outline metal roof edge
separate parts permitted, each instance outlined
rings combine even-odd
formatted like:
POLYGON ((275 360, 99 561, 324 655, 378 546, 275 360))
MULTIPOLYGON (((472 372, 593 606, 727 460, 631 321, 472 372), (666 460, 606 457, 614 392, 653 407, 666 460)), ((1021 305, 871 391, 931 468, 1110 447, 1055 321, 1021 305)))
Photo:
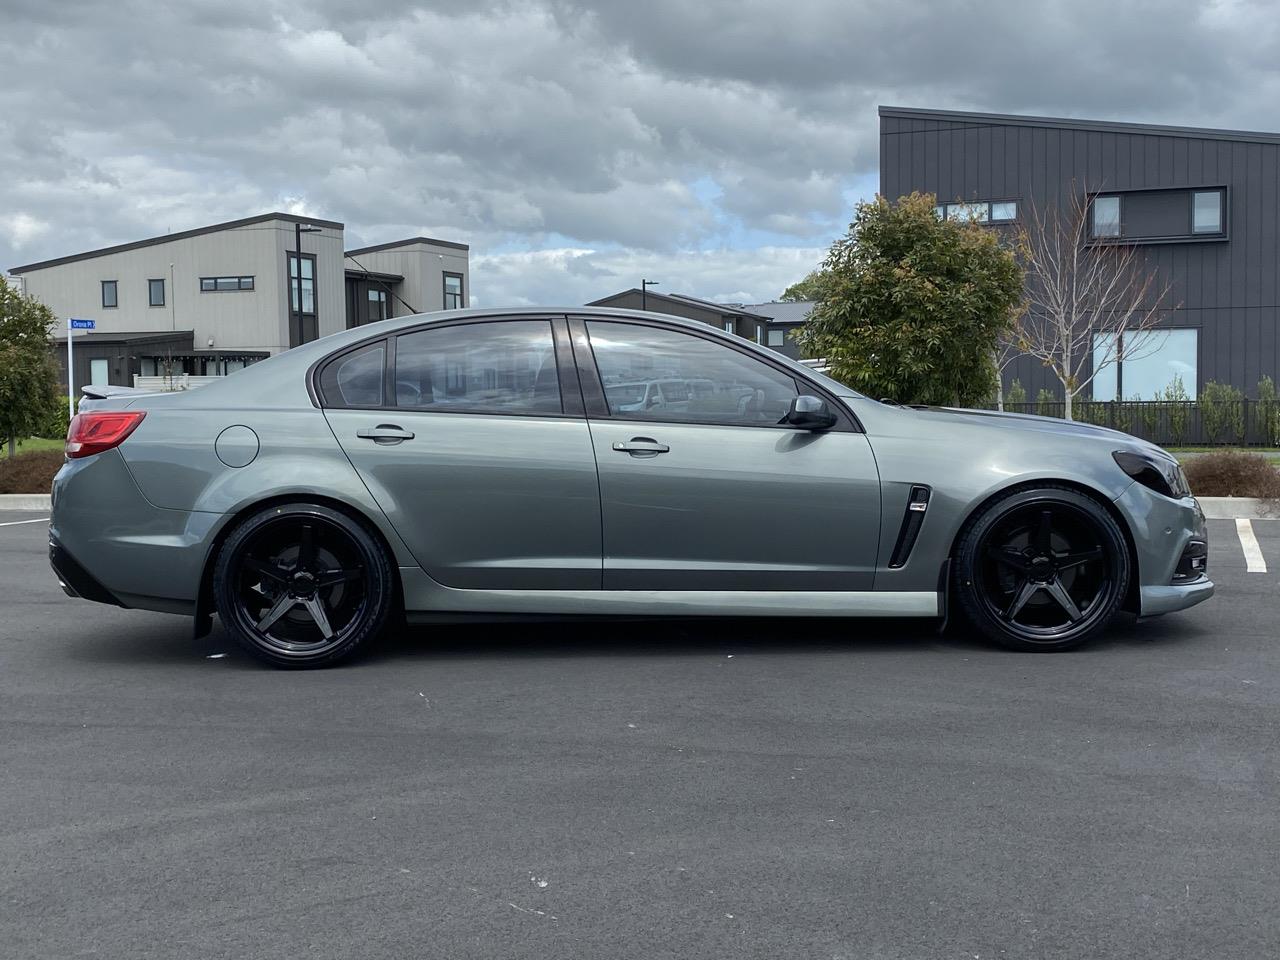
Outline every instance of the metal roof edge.
POLYGON ((1280 144, 1280 133, 1114 121, 948 110, 881 105, 877 107, 878 116, 906 119, 928 119, 969 123, 1076 129, 1101 132, 1126 133, 1276 144, 1280 144))

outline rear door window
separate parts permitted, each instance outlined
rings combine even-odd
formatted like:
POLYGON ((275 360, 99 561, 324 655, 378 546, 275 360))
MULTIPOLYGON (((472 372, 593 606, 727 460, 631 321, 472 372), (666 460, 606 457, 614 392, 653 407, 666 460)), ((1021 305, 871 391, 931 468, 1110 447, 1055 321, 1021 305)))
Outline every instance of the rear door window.
POLYGON ((383 340, 335 358, 324 367, 320 379, 320 392, 325 407, 378 407, 384 405, 384 374, 386 349, 383 340))
POLYGON ((402 408, 444 412, 468 412, 521 415, 560 414, 563 410, 551 323, 546 320, 514 320, 463 324, 424 329, 398 337, 395 360, 396 405, 402 408))

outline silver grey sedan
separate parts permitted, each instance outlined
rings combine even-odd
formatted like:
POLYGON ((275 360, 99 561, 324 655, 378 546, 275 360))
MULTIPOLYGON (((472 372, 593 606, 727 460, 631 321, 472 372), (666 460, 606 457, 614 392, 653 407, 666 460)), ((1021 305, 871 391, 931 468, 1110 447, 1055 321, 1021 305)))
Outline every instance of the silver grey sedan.
POLYGON ((52 566, 68 595, 193 617, 200 636, 213 617, 252 654, 279 667, 335 664, 396 624, 539 615, 960 618, 1007 648, 1031 651, 1066 650, 1100 634, 1122 609, 1144 617, 1180 610, 1211 597, 1204 518, 1176 461, 1157 447, 1115 431, 1042 418, 882 404, 749 341, 678 318, 591 308, 457 312, 398 318, 352 329, 287 352, 195 391, 161 394, 91 387, 67 435, 67 462, 54 480, 50 546, 52 566))

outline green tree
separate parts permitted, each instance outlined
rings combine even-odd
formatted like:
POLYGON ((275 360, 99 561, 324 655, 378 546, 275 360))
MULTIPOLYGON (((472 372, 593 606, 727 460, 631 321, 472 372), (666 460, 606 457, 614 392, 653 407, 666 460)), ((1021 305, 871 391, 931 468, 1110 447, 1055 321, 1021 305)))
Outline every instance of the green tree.
POLYGON ((48 308, 34 299, 23 295, 0 279, 0 441, 7 443, 8 456, 13 457, 17 440, 37 433, 50 417, 58 400, 57 371, 48 347, 56 319, 48 308))
POLYGON ((818 301, 822 299, 822 288, 823 276, 821 270, 814 270, 801 280, 792 284, 784 290, 778 300, 785 302, 818 301))
POLYGON ((1005 397, 1005 405, 1016 408, 1014 412, 1026 412, 1023 408, 1027 401, 1027 393, 1019 379, 1015 378, 1010 385, 1009 389, 1005 397))
POLYGON ((1002 246, 995 232, 974 223, 938 219, 933 196, 915 193, 892 203, 882 197, 859 205, 847 234, 835 241, 822 265, 821 297, 796 339, 807 356, 827 359, 833 377, 873 397, 891 397, 906 403, 971 405, 983 402, 996 392, 994 357, 999 337, 1011 327, 1023 300, 1023 273, 1013 254, 1002 246))

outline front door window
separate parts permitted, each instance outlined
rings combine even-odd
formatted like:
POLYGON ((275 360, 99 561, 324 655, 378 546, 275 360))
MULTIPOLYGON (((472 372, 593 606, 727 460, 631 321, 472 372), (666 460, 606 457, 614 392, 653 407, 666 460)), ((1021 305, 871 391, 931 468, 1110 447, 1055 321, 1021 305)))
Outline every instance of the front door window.
POLYGON ((587 327, 610 413, 618 418, 732 425, 777 425, 787 413, 798 392, 795 380, 786 373, 726 345, 706 338, 662 328, 606 321, 588 321, 587 327))

